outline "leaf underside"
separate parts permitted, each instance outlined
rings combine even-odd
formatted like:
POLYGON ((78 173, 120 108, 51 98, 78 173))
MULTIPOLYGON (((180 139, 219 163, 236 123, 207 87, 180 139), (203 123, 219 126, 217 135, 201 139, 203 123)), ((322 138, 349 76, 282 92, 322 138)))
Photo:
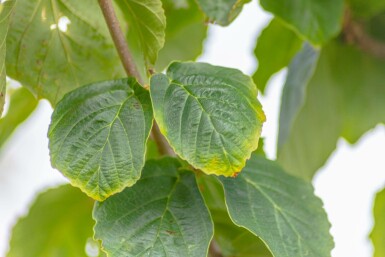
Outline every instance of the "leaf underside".
POLYGON ((108 79, 122 77, 124 72, 104 19, 97 1, 91 0, 41 0, 37 1, 17 0, 10 21, 10 27, 7 39, 7 49, 6 64, 8 76, 20 82, 24 86, 31 90, 36 97, 48 99, 54 105, 68 92, 86 84, 108 79))

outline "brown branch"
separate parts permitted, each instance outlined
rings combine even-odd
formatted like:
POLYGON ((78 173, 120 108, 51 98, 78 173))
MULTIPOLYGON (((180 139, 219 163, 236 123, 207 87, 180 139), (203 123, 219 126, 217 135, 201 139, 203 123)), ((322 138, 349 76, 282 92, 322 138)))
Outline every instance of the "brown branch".
POLYGON ((154 122, 153 127, 151 133, 152 137, 156 143, 156 144, 158 148, 158 152, 162 155, 176 156, 175 152, 172 149, 163 135, 162 135, 156 122, 154 122))
POLYGON ((126 72, 128 76, 132 76, 136 78, 140 84, 143 84, 143 79, 138 71, 131 53, 126 42, 124 34, 122 32, 119 21, 116 16, 116 14, 113 6, 111 0, 99 0, 99 4, 104 16, 106 22, 115 45, 122 63, 126 72))
POLYGON ((365 52, 375 57, 385 59, 385 43, 382 42, 374 38, 365 31, 363 24, 353 19, 350 10, 345 11, 345 18, 343 28, 343 35, 346 42, 350 44, 355 45, 365 52))
MULTIPOLYGON (((128 76, 132 76, 136 78, 139 83, 143 86, 143 79, 138 71, 135 63, 124 36, 121 29, 120 25, 115 13, 111 0, 99 0, 99 4, 104 16, 106 22, 118 53, 125 70, 128 76)), ((161 133, 155 121, 151 133, 157 145, 159 153, 162 155, 168 155, 175 156, 175 154, 164 137, 161 133)))
POLYGON ((216 241, 212 240, 209 247, 209 256, 212 257, 224 257, 220 250, 219 246, 217 245, 216 241))

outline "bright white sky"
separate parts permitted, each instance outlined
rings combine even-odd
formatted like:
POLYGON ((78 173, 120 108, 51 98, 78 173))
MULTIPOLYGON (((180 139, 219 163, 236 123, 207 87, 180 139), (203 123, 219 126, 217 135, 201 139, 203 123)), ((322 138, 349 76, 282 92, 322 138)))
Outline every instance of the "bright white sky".
MULTIPOLYGON (((336 246, 333 252, 333 257, 372 257, 372 249, 368 236, 373 222, 371 213, 373 196, 376 192, 385 186, 385 159, 383 155, 385 151, 385 129, 382 125, 369 132, 355 145, 351 146, 344 141, 340 140, 336 151, 327 164, 318 174, 314 182, 316 192, 323 200, 332 225, 332 233, 335 239, 336 246)), ((48 103, 43 101, 30 119, 19 128, 0 155, 0 256, 4 256, 8 245, 9 232, 17 217, 26 213, 28 206, 35 197, 35 193, 47 187, 66 182, 60 173, 52 169, 49 161, 47 131, 50 120, 51 109, 48 103)), ((267 23, 271 17, 260 9, 256 1, 252 1, 230 27, 223 28, 213 25, 210 30, 210 38, 206 41, 205 54, 199 59, 213 64, 237 68, 248 74, 252 74, 256 66, 256 62, 252 55, 256 37, 267 23)), ((285 76, 285 70, 271 80, 266 96, 261 99, 268 119, 263 130, 263 134, 266 139, 266 151, 272 159, 275 155, 275 150, 280 93, 285 76)))

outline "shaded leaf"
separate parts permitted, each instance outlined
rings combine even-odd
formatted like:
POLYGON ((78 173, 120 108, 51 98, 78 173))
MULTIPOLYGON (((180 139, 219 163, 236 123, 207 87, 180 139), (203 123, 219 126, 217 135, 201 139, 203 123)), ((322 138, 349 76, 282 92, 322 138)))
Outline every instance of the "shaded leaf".
POLYGON ((158 161, 147 161, 141 179, 132 187, 100 203, 96 203, 93 216, 96 221, 95 229, 95 238, 102 240, 102 247, 111 257, 130 256, 174 256, 199 257, 206 256, 213 233, 213 225, 208 211, 198 189, 193 173, 186 171, 178 171, 180 165, 176 159, 166 158, 158 161))
POLYGON ((375 223, 372 231, 370 237, 372 241, 375 250, 374 253, 373 257, 384 257, 385 255, 385 200, 385 189, 384 189, 376 195, 375 200, 373 212, 374 214, 374 219, 375 223))
POLYGON ((244 228, 238 226, 233 223, 229 216, 225 205, 223 188, 218 180, 212 176, 199 176, 198 181, 199 187, 205 199, 205 201, 211 213, 212 219, 213 217, 215 231, 214 238, 220 249, 223 256, 228 257, 272 257, 271 253, 260 239, 244 228))
POLYGON ((64 94, 82 85, 102 80, 111 79, 122 76, 124 72, 97 2, 93 0, 44 0, 38 1, 18 0, 15 5, 14 12, 10 22, 10 27, 7 39, 7 53, 6 62, 8 75, 29 89, 39 98, 46 98, 54 105, 61 99, 64 94))
POLYGON ((323 165, 335 148, 338 138, 342 136, 351 143, 356 142, 364 133, 378 124, 385 122, 385 89, 383 85, 385 70, 385 61, 368 55, 351 46, 335 42, 323 48, 315 71, 306 88, 305 102, 293 121, 286 140, 280 147, 278 153, 278 160, 288 172, 306 179, 311 179, 316 171, 323 165))
POLYGON ((203 49, 203 40, 205 39, 207 32, 207 27, 204 22, 204 15, 199 9, 194 0, 182 0, 177 2, 170 0, 163 0, 163 6, 167 20, 165 45, 161 50, 155 68, 160 71, 166 68, 169 63, 175 60, 185 61, 194 60, 200 55, 203 49))
POLYGON ((253 79, 261 92, 264 92, 267 83, 271 76, 289 64, 290 61, 300 49, 303 41, 298 37, 296 33, 291 30, 284 25, 277 19, 273 19, 269 24, 262 32, 257 41, 257 44, 255 48, 254 53, 258 60, 258 68, 253 77, 253 79))
POLYGON ((122 191, 125 187, 133 185, 140 177, 141 171, 144 165, 146 143, 152 124, 152 109, 148 91, 143 88, 132 78, 101 82, 84 86, 67 94, 58 104, 52 116, 52 120, 48 134, 50 140, 49 145, 52 165, 69 178, 71 183, 95 199, 102 200, 115 193, 122 191))
POLYGON ((8 111, 6 115, 0 119, 0 149, 6 141, 12 134, 16 128, 30 116, 37 106, 38 102, 34 97, 26 88, 20 88, 10 93, 10 103, 8 111))
POLYGON ((293 124, 297 115, 304 103, 306 96, 306 89, 309 81, 312 77, 316 68, 319 55, 319 52, 314 49, 309 45, 305 44, 301 52, 296 55, 288 68, 288 73, 285 84, 283 88, 280 111, 278 143, 278 152, 288 138, 293 124))
POLYGON ((155 64, 158 55, 158 51, 163 47, 165 38, 166 19, 164 13, 161 0, 114 0, 118 7, 119 6, 126 21, 127 33, 129 45, 136 54, 136 58, 140 57, 141 61, 144 61, 145 66, 150 66, 155 64))
POLYGON ((253 155, 242 172, 235 178, 221 178, 224 188, 226 201, 231 219, 238 225, 244 227, 262 239, 268 246, 275 257, 301 257, 306 256, 329 257, 334 245, 333 240, 329 232, 330 226, 321 200, 314 195, 314 190, 311 184, 287 174, 275 163, 257 155, 253 155))
POLYGON ((229 25, 238 15, 242 11, 243 5, 251 1, 252 0, 197 0, 197 1, 201 8, 205 13, 207 15, 209 20, 213 23, 217 23, 223 26, 229 25))
POLYGON ((344 0, 325 0, 321 1, 317 0, 300 0, 296 1, 288 0, 261 0, 260 3, 264 9, 272 13, 279 18, 286 22, 296 31, 315 44, 320 44, 324 43, 333 37, 337 35, 341 28, 344 6, 344 0))
POLYGON ((0 118, 2 114, 5 102, 6 86, 6 69, 5 65, 6 53, 6 38, 8 31, 9 23, 9 19, 13 10, 15 2, 14 0, 8 0, 10 1, 2 2, 0 4, 0 118))
POLYGON ((385 11, 385 1, 371 0, 348 0, 348 5, 349 3, 350 8, 354 14, 363 17, 369 17, 380 13, 384 11, 385 11))
POLYGON ((210 65, 205 63, 174 63, 169 66, 167 75, 159 74, 152 77, 150 91, 153 102, 155 117, 161 131, 179 156, 187 161, 192 165, 208 174, 231 176, 241 171, 250 155, 258 146, 258 140, 265 117, 260 104, 257 99, 257 89, 250 77, 243 74, 238 70, 210 65))
POLYGON ((39 195, 30 209, 28 215, 20 219, 13 229, 10 244, 10 249, 6 257, 34 256, 45 257, 65 257, 69 256, 78 257, 86 257, 86 243, 92 238, 93 230, 92 232, 93 221, 91 216, 92 212, 93 201, 80 192, 81 191, 69 185, 65 185, 54 189, 51 189, 39 195))

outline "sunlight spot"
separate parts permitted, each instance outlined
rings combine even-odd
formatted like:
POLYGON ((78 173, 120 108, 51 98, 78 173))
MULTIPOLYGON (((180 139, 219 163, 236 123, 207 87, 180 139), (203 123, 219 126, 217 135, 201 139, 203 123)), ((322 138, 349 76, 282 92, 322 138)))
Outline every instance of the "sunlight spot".
POLYGON ((67 18, 69 17, 64 16, 60 18, 58 22, 58 27, 60 31, 65 32, 67 31, 68 27, 68 25, 72 22, 67 18))
POLYGON ((91 238, 90 237, 87 241, 85 249, 87 256, 91 257, 95 257, 99 256, 99 247, 98 243, 91 238))

